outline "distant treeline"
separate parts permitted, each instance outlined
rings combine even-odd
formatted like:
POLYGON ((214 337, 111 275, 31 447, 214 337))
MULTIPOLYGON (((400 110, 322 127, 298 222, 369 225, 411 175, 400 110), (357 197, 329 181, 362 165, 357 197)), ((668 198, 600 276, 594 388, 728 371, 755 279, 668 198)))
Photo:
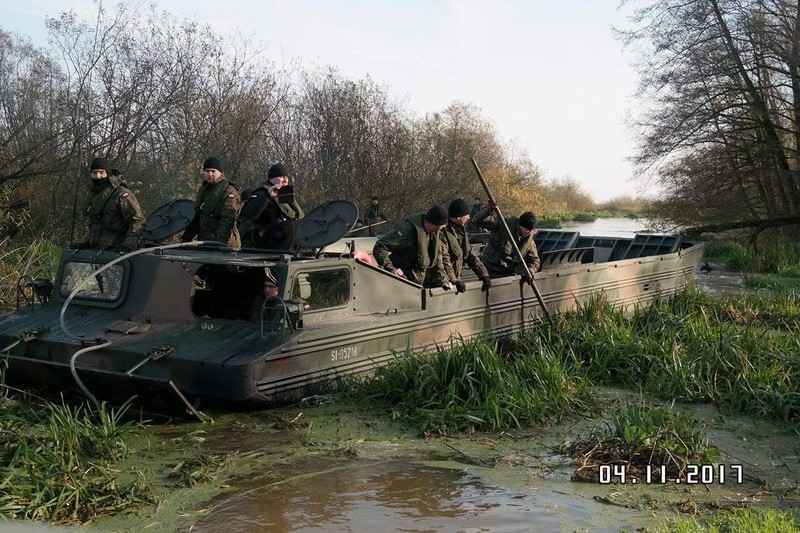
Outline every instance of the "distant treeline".
POLYGON ((261 183, 269 166, 279 160, 290 168, 299 201, 307 209, 333 198, 354 199, 362 209, 374 194, 382 198, 384 211, 395 220, 439 202, 483 195, 469 160, 475 156, 507 213, 531 209, 538 214, 595 209, 594 201, 571 179, 546 183, 530 157, 505 143, 491 122, 470 104, 454 103, 443 110, 417 117, 400 101, 390 97, 388 88, 368 78, 350 81, 333 68, 313 71, 298 67, 278 68, 266 59, 261 46, 238 35, 220 36, 210 27, 125 0, 113 13, 100 6, 96 19, 83 20, 71 12, 46 20, 50 45, 39 49, 24 37, 0 30, 0 175, 0 240, 45 235, 62 244, 68 237, 77 205, 76 239, 86 226, 80 214, 89 182, 88 163, 94 156, 107 156, 122 173, 147 214, 162 203, 181 197, 193 198, 201 180, 200 167, 208 155, 221 158, 228 178, 245 189, 261 183))

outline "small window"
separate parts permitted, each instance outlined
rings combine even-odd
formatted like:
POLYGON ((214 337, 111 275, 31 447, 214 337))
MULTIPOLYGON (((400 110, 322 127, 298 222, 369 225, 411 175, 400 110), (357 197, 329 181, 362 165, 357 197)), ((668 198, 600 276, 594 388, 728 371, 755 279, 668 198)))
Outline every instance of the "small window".
POLYGON ((76 294, 76 298, 89 299, 110 302, 118 300, 122 292, 125 270, 122 265, 114 265, 99 274, 91 275, 104 265, 79 262, 66 262, 63 267, 60 293, 66 299, 80 284, 81 288, 76 294))
POLYGON ((295 277, 292 292, 292 299, 302 302, 309 311, 342 306, 347 304, 350 294, 349 269, 337 269, 323 271, 298 273, 295 277))

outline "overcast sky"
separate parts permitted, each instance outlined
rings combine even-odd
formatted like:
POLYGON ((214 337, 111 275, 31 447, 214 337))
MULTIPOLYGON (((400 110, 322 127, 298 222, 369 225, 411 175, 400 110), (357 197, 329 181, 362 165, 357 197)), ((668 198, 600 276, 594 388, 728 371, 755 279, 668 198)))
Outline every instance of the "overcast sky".
MULTIPOLYGON (((213 25, 223 34, 235 29, 264 41, 269 58, 280 66, 299 62, 305 67, 333 65, 353 80, 369 74, 374 81, 384 84, 392 96, 405 99, 412 110, 420 115, 441 110, 453 101, 470 102, 481 108, 483 115, 493 121, 502 137, 524 149, 548 178, 573 177, 598 201, 638 192, 628 160, 634 143, 624 124, 637 79, 630 65, 632 57, 613 36, 611 27, 625 25, 625 13, 617 10, 617 0, 347 0, 159 0, 157 5, 181 18, 185 16, 213 25)), ((91 17, 97 5, 89 0, 27 0, 19 2, 5 1, 0 9, 0 26, 30 36, 36 44, 45 44, 44 18, 72 8, 80 17, 91 17)), ((103 2, 110 9, 116 4, 103 2)))

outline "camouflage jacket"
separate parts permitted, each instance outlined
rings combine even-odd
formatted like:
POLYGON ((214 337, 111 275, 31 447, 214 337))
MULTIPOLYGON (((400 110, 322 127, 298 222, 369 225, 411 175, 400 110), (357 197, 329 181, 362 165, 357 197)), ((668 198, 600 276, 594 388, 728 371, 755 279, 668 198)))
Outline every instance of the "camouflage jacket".
MULTIPOLYGON (((523 274, 524 270, 515 252, 512 244, 499 221, 495 220, 496 215, 489 216, 491 212, 487 209, 483 209, 476 218, 476 222, 479 227, 488 229, 491 233, 489 240, 482 251, 481 258, 484 264, 493 276, 506 276, 516 274, 523 274)), ((512 234, 517 236, 516 243, 529 269, 533 273, 539 270, 540 261, 532 230, 527 237, 518 237, 518 216, 512 216, 505 219, 512 234)))
POLYGON ((390 232, 382 236, 376 243, 373 250, 373 254, 379 266, 386 270, 391 271, 397 268, 402 269, 406 278, 417 283, 432 286, 440 286, 450 278, 445 269, 443 255, 444 246, 436 233, 429 233, 425 231, 422 213, 408 217, 404 223, 390 232))
POLYGON ((185 243, 195 238, 201 241, 218 241, 238 248, 241 244, 238 231, 236 227, 236 220, 241 206, 236 185, 224 179, 214 183, 203 182, 196 196, 195 205, 196 214, 194 219, 184 232, 182 239, 185 243))
POLYGON ((377 205, 370 203, 366 208, 364 212, 364 219, 365 225, 369 225, 379 220, 377 219, 387 220, 387 218, 380 208, 380 204, 377 205))
POLYGON ((142 211, 134 195, 127 187, 125 183, 116 176, 110 176, 101 186, 94 182, 87 198, 85 212, 88 217, 89 232, 86 245, 90 248, 99 249, 115 248, 123 245, 133 249, 137 248, 139 236, 145 225, 145 219, 142 211))
POLYGON ((460 280, 465 263, 469 266, 478 277, 482 279, 489 276, 488 271, 481 261, 472 244, 469 242, 465 227, 450 220, 446 228, 439 233, 439 237, 445 245, 447 254, 452 267, 452 274, 450 281, 460 280))

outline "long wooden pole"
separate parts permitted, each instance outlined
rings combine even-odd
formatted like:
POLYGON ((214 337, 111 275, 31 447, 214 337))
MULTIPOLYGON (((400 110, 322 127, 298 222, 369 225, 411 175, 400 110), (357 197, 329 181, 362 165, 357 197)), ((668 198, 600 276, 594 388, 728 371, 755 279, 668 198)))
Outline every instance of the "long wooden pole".
POLYGON ((379 225, 387 222, 387 220, 382 220, 382 221, 371 224, 366 226, 362 226, 348 231, 346 235, 348 235, 351 233, 359 232, 359 231, 379 225))
POLYGON ((529 283, 548 322, 553 323, 552 317, 546 307, 542 296, 533 279, 533 274, 528 267, 512 233, 499 207, 496 203, 495 199, 474 157, 471 160, 478 177, 486 193, 488 198, 495 206, 496 215, 516 253, 528 277, 529 283))

